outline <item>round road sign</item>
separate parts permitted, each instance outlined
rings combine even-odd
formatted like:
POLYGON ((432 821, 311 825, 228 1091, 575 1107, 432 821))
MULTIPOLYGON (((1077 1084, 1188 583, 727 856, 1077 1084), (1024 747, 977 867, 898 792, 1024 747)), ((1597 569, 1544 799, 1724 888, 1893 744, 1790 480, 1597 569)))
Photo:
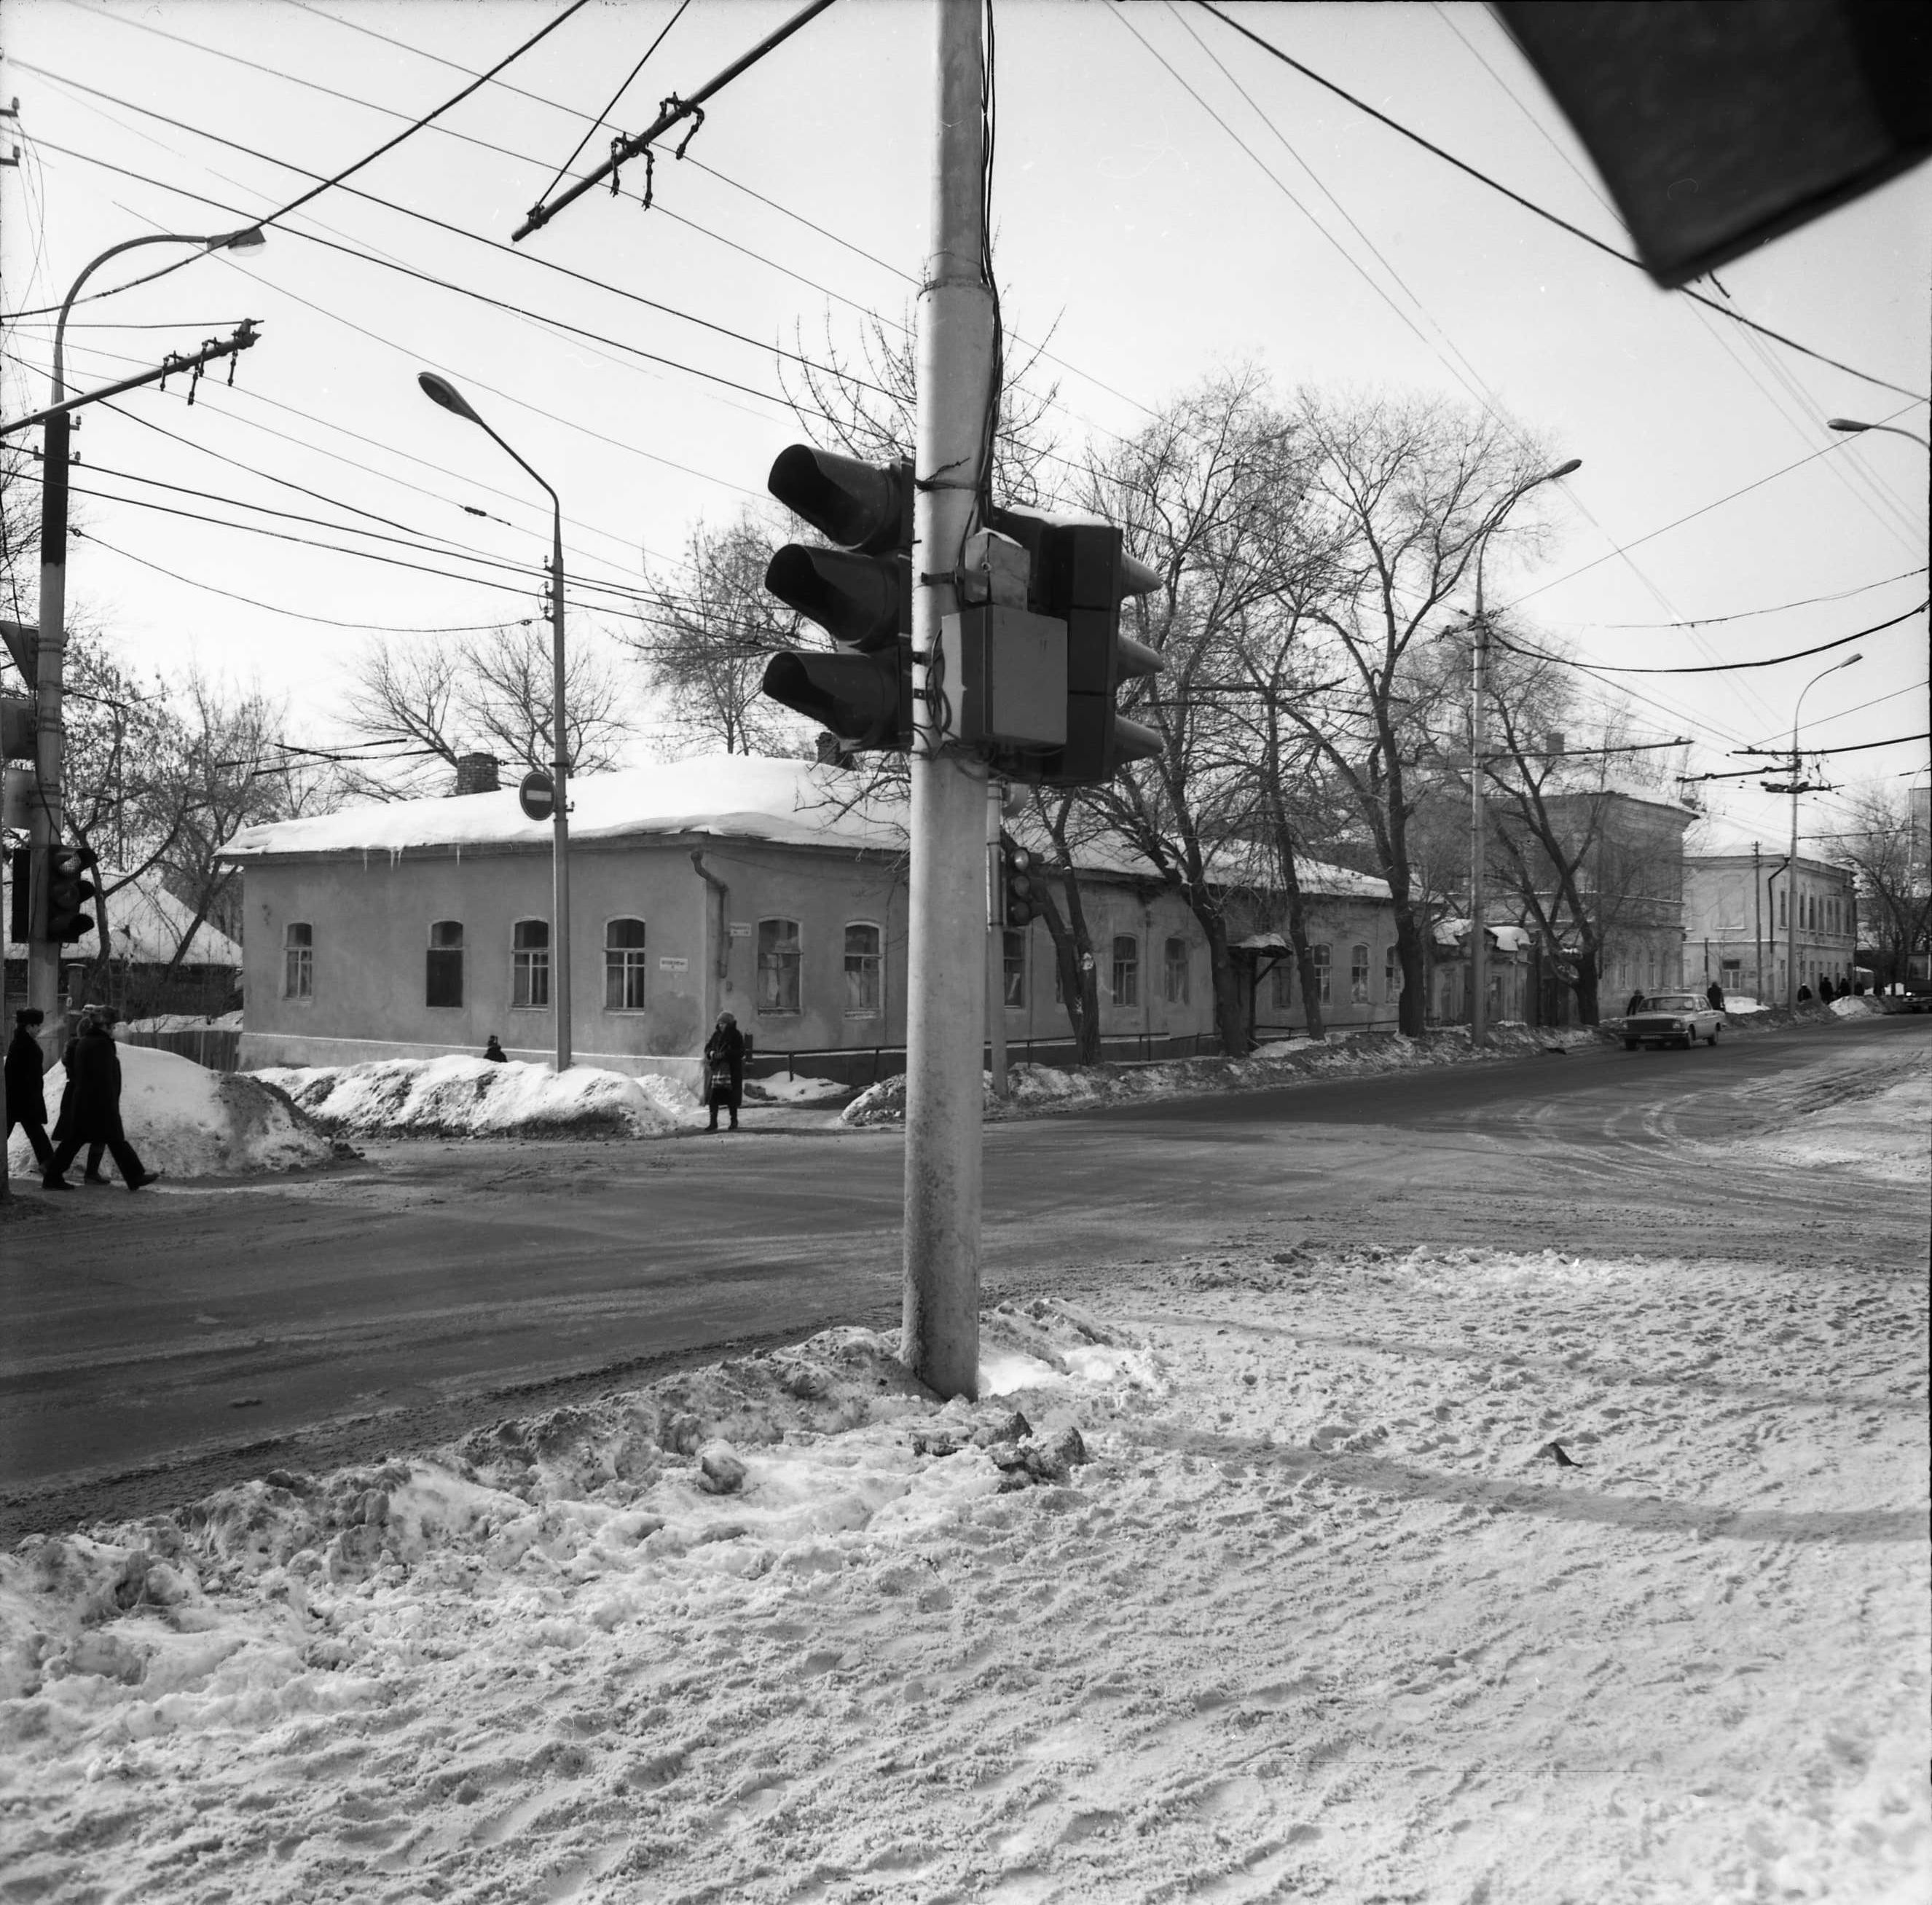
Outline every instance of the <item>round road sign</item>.
POLYGON ((532 770, 524 777, 519 784, 518 797, 522 812, 533 822, 551 819, 554 808, 554 785, 550 775, 540 770, 532 770))

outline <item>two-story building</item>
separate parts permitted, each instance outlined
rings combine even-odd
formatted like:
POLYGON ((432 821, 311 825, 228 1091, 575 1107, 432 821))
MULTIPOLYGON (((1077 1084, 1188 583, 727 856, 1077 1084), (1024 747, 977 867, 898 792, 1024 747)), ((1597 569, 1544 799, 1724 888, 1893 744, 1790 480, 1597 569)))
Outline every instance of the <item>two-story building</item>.
POLYGON ((1786 844, 1750 838, 1720 822, 1700 822, 1685 863, 1685 978, 1702 985, 1714 978, 1724 988, 1773 1003, 1784 1002, 1794 984, 1816 989, 1820 977, 1829 976, 1835 987, 1850 983, 1856 961, 1857 902, 1853 871, 1802 854, 1792 864, 1786 844))

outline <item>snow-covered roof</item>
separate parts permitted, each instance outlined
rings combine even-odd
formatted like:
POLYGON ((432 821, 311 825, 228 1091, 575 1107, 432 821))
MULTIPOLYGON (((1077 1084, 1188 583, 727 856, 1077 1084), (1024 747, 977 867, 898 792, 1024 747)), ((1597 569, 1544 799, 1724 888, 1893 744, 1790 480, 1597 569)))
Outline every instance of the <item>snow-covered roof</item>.
MULTIPOLYGON (((1700 818, 1688 831, 1683 844, 1687 866, 1694 866, 1698 860, 1718 858, 1750 858, 1755 847, 1764 862, 1774 866, 1782 863, 1789 850, 1789 832, 1776 832, 1762 828, 1754 830, 1727 820, 1707 815, 1700 818)), ((1801 837, 1799 862, 1822 870, 1843 871, 1841 864, 1828 859, 1801 837)))
MULTIPOLYGON (((194 910, 166 891, 158 869, 148 870, 117 889, 115 884, 126 876, 115 869, 103 867, 94 876, 107 892, 103 905, 114 956, 134 964, 164 964, 172 960, 194 910)), ((183 962, 185 964, 241 968, 244 957, 240 945, 205 921, 195 928, 183 962)), ((92 934, 74 944, 68 957, 83 960, 100 951, 98 940, 92 934)), ((10 940, 7 946, 8 957, 25 958, 26 947, 10 940)))
MULTIPOLYGON (((688 833, 806 844, 901 850, 904 846, 904 805, 896 801, 848 806, 857 783, 852 776, 808 761, 721 754, 582 777, 569 782, 570 834, 573 842, 688 833)), ((549 848, 552 824, 526 818, 514 790, 360 806, 310 818, 268 824, 242 830, 226 848, 226 858, 243 862, 270 856, 394 852, 413 848, 471 846, 549 848)))
MULTIPOLYGON (((1488 935, 1499 950, 1510 953, 1525 950, 1534 944, 1535 935, 1531 928, 1490 922, 1487 927, 1488 935)), ((1471 922, 1467 918, 1439 920, 1432 930, 1435 943, 1446 948, 1460 946, 1467 938, 1471 922)))

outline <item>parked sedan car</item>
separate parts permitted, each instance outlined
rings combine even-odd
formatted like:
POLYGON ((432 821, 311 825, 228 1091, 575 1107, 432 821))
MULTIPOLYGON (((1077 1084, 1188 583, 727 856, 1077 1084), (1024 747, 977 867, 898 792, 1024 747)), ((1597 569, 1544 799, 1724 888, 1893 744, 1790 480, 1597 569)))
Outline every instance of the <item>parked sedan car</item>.
POLYGON ((1687 1048, 1700 1038, 1715 1046, 1725 1015, 1711 1006, 1704 996, 1689 992, 1672 992, 1652 995, 1641 1010, 1625 1017, 1623 1030, 1624 1048, 1634 1051, 1642 1043, 1679 1043, 1687 1048))

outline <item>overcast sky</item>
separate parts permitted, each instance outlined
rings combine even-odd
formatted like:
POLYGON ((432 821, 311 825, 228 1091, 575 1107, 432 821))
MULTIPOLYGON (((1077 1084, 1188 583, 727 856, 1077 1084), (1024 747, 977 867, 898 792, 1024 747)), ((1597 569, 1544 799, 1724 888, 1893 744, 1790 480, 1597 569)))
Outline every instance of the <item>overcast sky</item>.
MULTIPOLYGON (((919 0, 843 0, 716 98, 685 163, 662 157, 648 212, 639 164, 512 249, 508 237, 658 32, 678 16, 612 117, 638 130, 667 93, 692 92, 794 9, 737 0, 603 0, 558 28, 490 85, 276 229, 263 250, 199 259, 160 281, 76 310, 67 334, 70 383, 86 388, 260 319, 233 386, 140 392, 86 416, 69 592, 138 658, 172 671, 194 663, 289 696, 292 739, 334 737, 346 662, 375 629, 465 627, 536 615, 548 505, 487 437, 421 397, 416 371, 440 369, 563 495, 574 616, 678 552, 690 527, 760 501, 771 458, 800 431, 784 402, 773 347, 854 350, 866 312, 907 322, 926 239, 932 10, 919 0)), ((1198 8, 999 0, 996 260, 1010 332, 1052 343, 1061 447, 1135 428, 1151 407, 1215 368, 1256 361, 1281 385, 1421 391, 1498 408, 1580 473, 1541 494, 1552 533, 1533 563, 1496 554, 1488 588, 1597 664, 1666 668, 1782 655, 1906 614, 1925 597, 1927 457, 1900 436, 1834 437, 1832 414, 1925 428, 1928 375, 1932 170, 1921 170, 1721 273, 1721 298, 1864 376, 1765 342, 1524 212, 1270 58, 1198 8)), ((147 231, 210 234, 266 214, 376 147, 521 44, 561 8, 520 0, 150 0, 140 5, 8 0, 0 93, 19 98, 20 165, 3 172, 5 312, 54 304, 99 250, 147 231)), ((1475 5, 1232 8, 1303 62, 1586 231, 1628 248, 1587 160, 1492 15, 1475 5)), ((1796 695, 1831 656, 1748 674, 1622 677, 1650 733, 1693 736, 1700 770, 1788 734, 1796 695)), ((1809 694, 1804 731, 1820 750, 1924 731, 1924 613, 1862 641, 1863 659, 1809 694)), ((46 402, 52 318, 8 325, 3 391, 9 416, 46 402)), ((1905 784, 1927 752, 1922 742, 1827 758, 1831 779, 1905 784)), ((1744 785, 1715 796, 1746 829, 1781 838, 1789 808, 1744 785)), ((158 245, 103 268, 90 290, 133 278, 174 255, 158 245)), ((1808 802, 1807 834, 1843 824, 1841 805, 1808 802)))

